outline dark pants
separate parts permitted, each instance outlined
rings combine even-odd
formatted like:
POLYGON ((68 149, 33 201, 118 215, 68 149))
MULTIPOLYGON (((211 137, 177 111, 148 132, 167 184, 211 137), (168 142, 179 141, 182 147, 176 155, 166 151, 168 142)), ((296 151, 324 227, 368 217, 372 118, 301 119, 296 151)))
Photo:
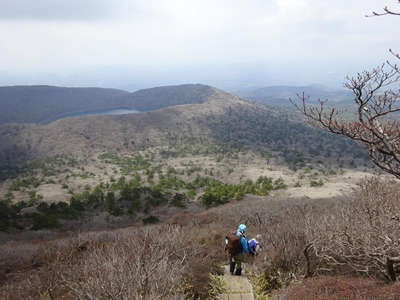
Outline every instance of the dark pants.
POLYGON ((243 254, 237 254, 239 255, 231 256, 230 255, 229 261, 230 265, 233 263, 235 263, 236 267, 236 269, 242 270, 243 254))

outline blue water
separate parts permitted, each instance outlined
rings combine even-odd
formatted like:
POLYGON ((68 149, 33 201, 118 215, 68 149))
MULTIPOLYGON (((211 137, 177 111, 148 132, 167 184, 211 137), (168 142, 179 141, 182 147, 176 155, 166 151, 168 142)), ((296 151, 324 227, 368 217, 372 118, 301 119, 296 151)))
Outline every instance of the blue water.
POLYGON ((141 112, 133 109, 125 108, 116 108, 118 109, 99 110, 93 111, 79 112, 67 114, 59 115, 55 117, 44 120, 38 123, 45 124, 47 124, 54 121, 66 118, 85 116, 98 115, 123 115, 136 113, 140 113, 141 112))
POLYGON ((96 111, 82 112, 71 114, 69 114, 68 116, 64 116, 61 118, 72 117, 84 116, 95 115, 122 115, 135 113, 139 113, 139 111, 132 109, 110 109, 112 110, 108 110, 100 111, 102 110, 96 111))

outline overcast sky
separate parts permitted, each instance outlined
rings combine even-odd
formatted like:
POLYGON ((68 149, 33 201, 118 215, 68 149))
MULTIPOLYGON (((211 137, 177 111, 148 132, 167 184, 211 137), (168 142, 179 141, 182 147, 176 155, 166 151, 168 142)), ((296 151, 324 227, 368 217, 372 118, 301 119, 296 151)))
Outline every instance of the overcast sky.
POLYGON ((400 49, 400 17, 365 18, 365 15, 386 5, 396 8, 396 0, 340 0, 332 1, 310 0, 0 0, 0 84, 42 83, 72 85, 94 85, 132 88, 183 82, 203 82, 230 88, 255 85, 324 83, 333 85, 341 83, 345 75, 379 63, 388 58, 388 48, 400 49))

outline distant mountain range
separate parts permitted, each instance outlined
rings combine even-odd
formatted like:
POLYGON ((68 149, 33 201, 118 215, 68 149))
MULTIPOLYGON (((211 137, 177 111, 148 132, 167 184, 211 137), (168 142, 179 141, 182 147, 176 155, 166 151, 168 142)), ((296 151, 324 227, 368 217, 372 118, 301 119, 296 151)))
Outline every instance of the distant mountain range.
MULTIPOLYGON (((167 146, 174 148, 187 145, 199 149, 205 145, 218 145, 230 151, 234 149, 248 149, 279 152, 287 162, 297 163, 308 159, 340 162, 352 157, 361 157, 363 152, 351 142, 298 122, 291 121, 277 111, 260 104, 249 102, 220 90, 204 85, 184 85, 149 89, 130 94, 118 91, 111 91, 112 95, 116 94, 136 109, 148 111, 142 113, 114 116, 88 116, 62 119, 46 125, 32 124, 7 124, 0 126, 0 169, 6 170, 18 164, 34 159, 58 156, 87 157, 108 151, 129 152, 151 147, 167 146)), ((53 117, 48 112, 41 117, 53 117)), ((35 109, 40 112, 39 106, 35 109)))
MULTIPOLYGON (((46 86, 16 86, 0 87, 0 124, 11 123, 46 123, 75 114, 113 109, 134 109, 140 111, 148 111, 181 104, 201 103, 212 94, 207 86, 199 84, 188 84, 177 86, 159 87, 141 90, 132 93, 117 89, 95 88, 77 88, 46 86)), ((319 85, 302 86, 278 86, 241 90, 235 93, 239 96, 268 105, 290 106, 288 99, 304 92, 312 100, 327 99, 337 104, 348 104, 353 97, 347 90, 335 90, 319 85)))
POLYGON ((237 91, 236 94, 242 97, 262 103, 272 105, 286 106, 291 105, 288 98, 296 98, 298 93, 301 95, 303 93, 310 98, 310 102, 315 102, 319 99, 324 100, 328 100, 336 104, 349 104, 352 100, 352 94, 348 91, 344 89, 333 89, 320 85, 298 86, 288 86, 282 85, 280 86, 272 86, 260 88, 249 89, 245 89, 237 91))
POLYGON ((45 86, 20 86, 0 87, 0 124, 11 123, 47 123, 75 113, 121 108, 135 109, 141 111, 145 111, 157 109, 173 105, 185 104, 189 103, 200 102, 205 99, 209 90, 203 85, 194 85, 171 86, 166 89, 161 87, 143 90, 132 93, 123 90, 99 88, 76 88, 45 86))

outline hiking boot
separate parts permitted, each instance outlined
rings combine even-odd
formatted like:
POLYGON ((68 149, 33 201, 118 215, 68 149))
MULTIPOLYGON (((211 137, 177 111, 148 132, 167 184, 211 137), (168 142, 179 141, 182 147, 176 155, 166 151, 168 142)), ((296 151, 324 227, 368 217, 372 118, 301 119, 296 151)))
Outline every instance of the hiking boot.
POLYGON ((242 270, 243 269, 236 269, 235 275, 240 276, 241 276, 242 270))
POLYGON ((236 263, 234 262, 230 262, 230 273, 233 275, 235 268, 236 263))

